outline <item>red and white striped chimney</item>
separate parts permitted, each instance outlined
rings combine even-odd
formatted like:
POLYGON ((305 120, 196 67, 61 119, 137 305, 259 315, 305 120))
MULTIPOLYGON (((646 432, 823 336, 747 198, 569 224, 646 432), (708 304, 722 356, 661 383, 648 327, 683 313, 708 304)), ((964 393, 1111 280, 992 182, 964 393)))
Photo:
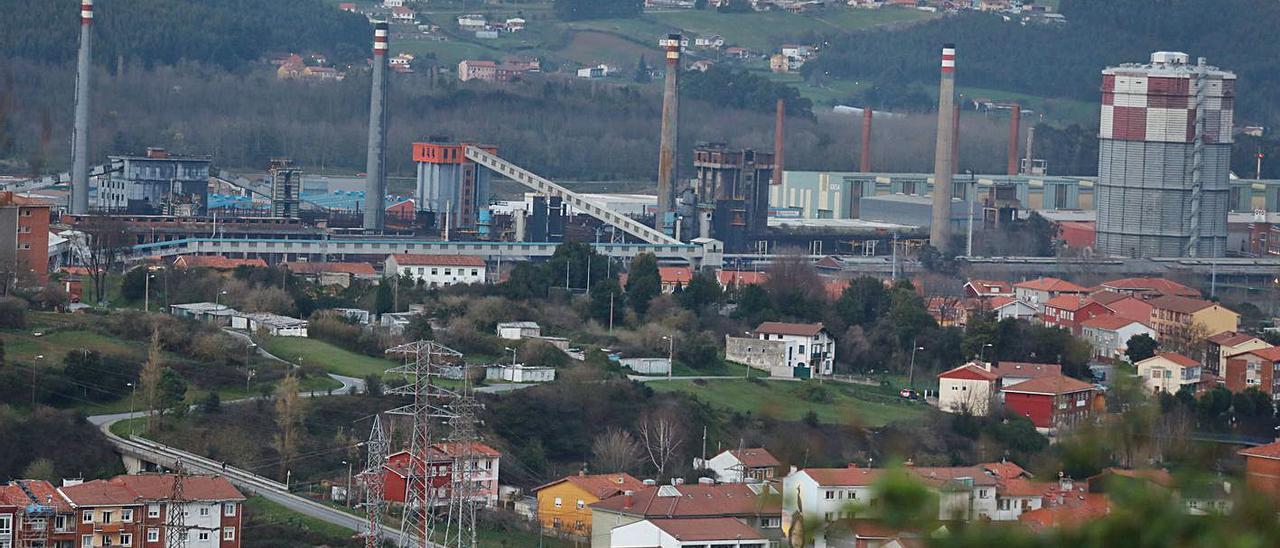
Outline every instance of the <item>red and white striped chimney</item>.
POLYGON ((386 55, 388 48, 388 25, 385 23, 378 23, 375 27, 375 34, 373 48, 373 53, 376 55, 386 55))
POLYGON ((81 0, 81 21, 82 25, 91 25, 94 17, 93 8, 93 0, 81 0))

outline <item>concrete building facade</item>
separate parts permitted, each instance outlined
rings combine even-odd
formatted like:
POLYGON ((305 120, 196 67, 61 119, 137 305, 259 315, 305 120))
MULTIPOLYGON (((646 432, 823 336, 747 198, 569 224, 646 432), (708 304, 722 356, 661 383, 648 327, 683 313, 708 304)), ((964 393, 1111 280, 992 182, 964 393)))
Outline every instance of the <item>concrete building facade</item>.
POLYGON ((161 148, 149 148, 143 156, 111 156, 109 173, 98 181, 96 209, 103 211, 136 214, 191 216, 203 215, 207 210, 211 158, 176 156, 161 148))
POLYGON ((482 232, 480 225, 483 210, 487 216, 490 195, 490 171, 465 158, 464 151, 467 146, 476 146, 493 154, 497 153, 497 147, 465 143, 455 143, 426 142, 413 144, 413 159, 417 166, 416 203, 420 210, 434 211, 437 215, 437 226, 482 232))

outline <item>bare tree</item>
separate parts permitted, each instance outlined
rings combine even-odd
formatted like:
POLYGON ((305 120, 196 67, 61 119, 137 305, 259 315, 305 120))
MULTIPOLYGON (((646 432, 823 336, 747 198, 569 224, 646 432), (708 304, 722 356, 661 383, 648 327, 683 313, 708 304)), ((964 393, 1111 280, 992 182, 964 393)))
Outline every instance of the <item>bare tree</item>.
POLYGON ((277 385, 275 408, 277 414, 276 421, 279 432, 275 436, 276 447, 281 459, 281 474, 286 473, 292 460, 296 457, 302 433, 302 421, 304 414, 304 403, 299 393, 300 385, 298 378, 291 372, 277 385))
POLYGON ((684 432, 680 422, 668 414, 650 413, 640 423, 638 428, 641 442, 647 458, 656 471, 659 478, 665 478, 669 467, 675 462, 677 453, 684 441, 684 432))
POLYGON ((163 373, 164 367, 162 362, 163 358, 158 329, 153 329, 147 360, 140 374, 140 383, 143 394, 144 404, 147 410, 146 431, 150 432, 152 428, 152 418, 156 406, 159 386, 163 373))
POLYGON ((1199 361, 1203 361, 1206 350, 1206 339, 1211 335, 1204 324, 1197 322, 1179 326, 1167 332, 1160 340, 1160 348, 1165 351, 1174 352, 1199 361))
POLYGON ((628 431, 615 428, 609 428, 603 433, 595 437, 592 443, 592 450, 594 457, 593 464, 597 472, 603 473, 622 472, 629 472, 639 463, 641 456, 641 445, 628 431))
POLYGON ((101 303, 106 299, 106 278, 108 271, 118 263, 122 253, 129 243, 126 223, 119 219, 103 216, 89 216, 76 226, 82 234, 86 259, 94 285, 94 297, 96 302, 101 303))

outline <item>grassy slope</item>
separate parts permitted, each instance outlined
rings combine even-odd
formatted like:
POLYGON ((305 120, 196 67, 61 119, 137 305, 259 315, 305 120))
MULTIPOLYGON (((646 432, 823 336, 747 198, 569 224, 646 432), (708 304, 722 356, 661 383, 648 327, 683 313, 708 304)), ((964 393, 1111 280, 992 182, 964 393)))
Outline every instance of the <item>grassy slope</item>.
POLYGON ((828 423, 859 423, 870 426, 877 426, 900 420, 912 420, 924 414, 921 406, 900 401, 883 389, 829 382, 824 385, 832 396, 830 402, 818 403, 798 399, 793 393, 802 385, 796 382, 771 381, 760 384, 736 380, 710 380, 701 385, 691 381, 653 381, 646 385, 658 391, 680 391, 687 392, 714 406, 738 412, 769 415, 784 420, 799 420, 810 411, 815 412, 820 421, 828 423))
POLYGON ((761 52, 774 49, 785 41, 797 37, 810 31, 821 34, 836 32, 846 33, 878 25, 925 19, 934 15, 916 10, 902 9, 863 10, 834 7, 805 14, 792 14, 779 11, 758 12, 735 14, 723 14, 708 10, 686 10, 655 13, 645 16, 666 25, 681 28, 687 33, 698 35, 720 34, 729 44, 738 45, 761 52))
MULTIPOLYGON (((247 499, 244 504, 247 524, 271 524, 286 527, 311 536, 313 541, 318 537, 323 537, 332 545, 347 545, 354 533, 348 529, 297 513, 259 496, 254 496, 247 499)), ((244 537, 244 546, 250 547, 258 544, 251 532, 244 537)), ((274 539, 259 539, 265 541, 274 539)))
POLYGON ((311 366, 319 366, 332 373, 355 377, 362 377, 375 374, 380 375, 397 364, 391 361, 354 353, 320 340, 294 337, 271 337, 262 342, 265 349, 280 358, 297 364, 301 358, 301 363, 311 366))

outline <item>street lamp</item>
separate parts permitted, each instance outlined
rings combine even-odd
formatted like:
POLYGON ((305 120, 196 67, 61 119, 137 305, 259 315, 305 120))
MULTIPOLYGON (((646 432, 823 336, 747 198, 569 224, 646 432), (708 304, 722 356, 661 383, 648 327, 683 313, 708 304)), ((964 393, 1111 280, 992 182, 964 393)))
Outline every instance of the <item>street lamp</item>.
POLYGON ((131 382, 125 385, 131 389, 130 400, 130 412, 129 416, 130 422, 130 436, 132 437, 134 433, 134 418, 135 406, 134 406, 136 391, 136 384, 131 382))
POLYGON ((662 339, 669 341, 668 374, 667 376, 670 380, 672 377, 672 373, 674 365, 673 356, 674 342, 674 338, 669 336, 663 336, 662 339))
POLYGON ((151 279, 155 278, 155 274, 151 273, 148 267, 148 271, 144 279, 144 312, 149 313, 149 283, 151 279))
POLYGON ((986 363, 984 359, 985 351, 986 348, 995 346, 991 343, 985 343, 980 350, 979 362, 984 364, 986 363))
POLYGON ((914 366, 916 351, 926 349, 922 346, 913 346, 911 356, 909 369, 909 373, 908 386, 913 388, 913 380, 914 366))
MULTIPOLYGON (((36 404, 36 383, 37 373, 39 366, 37 362, 37 366, 32 368, 32 408, 34 411, 36 404)), ((44 359, 44 354, 34 356, 36 361, 39 362, 44 359)))
POLYGON ((248 372, 246 376, 246 398, 250 390, 250 383, 252 379, 256 376, 256 370, 251 368, 248 372))
POLYGON ((218 309, 220 301, 220 297, 227 294, 227 291, 225 289, 221 289, 217 294, 215 298, 215 310, 218 309))
POLYGON ((349 509, 351 505, 352 469, 352 463, 344 459, 341 464, 346 464, 348 468, 347 481, 346 485, 345 500, 346 505, 349 509))
POLYGON ((517 351, 510 347, 504 347, 504 350, 511 352, 512 356, 511 364, 514 368, 516 364, 517 355, 517 351))

